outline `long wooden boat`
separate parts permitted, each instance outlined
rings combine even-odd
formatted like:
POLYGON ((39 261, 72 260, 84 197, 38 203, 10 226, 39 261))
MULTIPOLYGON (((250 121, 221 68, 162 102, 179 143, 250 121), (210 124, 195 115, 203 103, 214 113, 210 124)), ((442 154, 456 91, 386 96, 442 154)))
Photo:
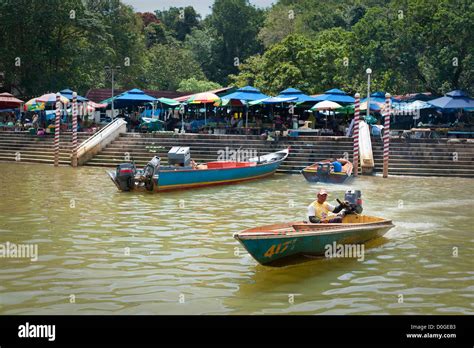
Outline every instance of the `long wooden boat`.
POLYGON ((338 184, 345 183, 349 181, 352 177, 353 166, 351 162, 346 160, 338 159, 339 162, 343 162, 342 168, 342 172, 334 172, 331 168, 331 160, 327 159, 316 163, 307 167, 302 170, 302 173, 306 180, 310 182, 322 182, 338 184))
POLYGON ((324 256, 329 245, 363 244, 368 241, 382 236, 394 226, 391 220, 370 216, 354 214, 344 216, 342 223, 321 223, 317 224, 301 222, 294 222, 269 225, 245 230, 234 234, 234 238, 239 241, 255 260, 264 265, 270 265, 276 261, 280 264, 284 261, 300 255, 307 256, 324 256))
POLYGON ((263 178, 274 174, 280 165, 287 157, 289 153, 289 148, 280 151, 252 158, 245 162, 227 161, 220 161, 210 162, 203 164, 183 167, 170 165, 164 166, 160 164, 160 159, 156 157, 142 170, 136 170, 133 164, 127 163, 117 166, 116 171, 109 171, 108 175, 120 191, 144 191, 157 192, 173 190, 194 188, 206 186, 229 184, 263 178))

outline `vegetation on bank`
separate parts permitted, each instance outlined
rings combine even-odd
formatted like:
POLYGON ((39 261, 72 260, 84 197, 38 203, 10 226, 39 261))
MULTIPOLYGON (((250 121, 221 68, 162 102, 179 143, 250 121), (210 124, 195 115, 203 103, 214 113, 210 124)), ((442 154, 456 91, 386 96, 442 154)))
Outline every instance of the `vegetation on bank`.
POLYGON ((210 15, 202 19, 191 6, 183 8, 174 7, 153 13, 135 13, 132 8, 117 0, 14 0, 0 0, 0 71, 3 75, 3 89, 26 97, 70 87, 83 93, 90 88, 110 87, 110 78, 104 66, 121 66, 115 78, 118 88, 143 88, 195 92, 231 84, 256 86, 266 93, 275 94, 287 87, 299 88, 308 93, 317 93, 336 86, 350 92, 365 90, 366 78, 365 69, 371 67, 373 89, 401 93, 424 91, 442 93, 454 89, 463 89, 473 95, 474 55, 474 2, 466 0, 351 0, 345 1, 279 0, 269 9, 256 8, 244 0, 215 0, 210 15))

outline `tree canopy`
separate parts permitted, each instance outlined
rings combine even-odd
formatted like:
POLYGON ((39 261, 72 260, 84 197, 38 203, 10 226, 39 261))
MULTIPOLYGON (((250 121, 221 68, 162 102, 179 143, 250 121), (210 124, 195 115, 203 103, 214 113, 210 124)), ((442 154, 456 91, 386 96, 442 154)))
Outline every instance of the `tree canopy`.
POLYGON ((268 93, 276 93, 287 87, 299 88, 308 93, 318 93, 335 86, 351 93, 365 90, 367 68, 371 67, 374 89, 398 93, 431 91, 440 94, 457 87, 473 95, 474 37, 474 2, 466 0, 350 0, 344 1, 280 0, 268 9, 257 8, 246 0, 215 0, 209 16, 202 18, 192 6, 158 9, 153 12, 137 13, 119 0, 32 0, 0 0, 0 71, 4 76, 2 89, 27 97, 68 87, 83 93, 89 88, 110 87, 110 81, 105 66, 122 67, 115 75, 117 88, 146 88, 190 91, 202 90, 203 86, 241 85, 252 84, 268 93))

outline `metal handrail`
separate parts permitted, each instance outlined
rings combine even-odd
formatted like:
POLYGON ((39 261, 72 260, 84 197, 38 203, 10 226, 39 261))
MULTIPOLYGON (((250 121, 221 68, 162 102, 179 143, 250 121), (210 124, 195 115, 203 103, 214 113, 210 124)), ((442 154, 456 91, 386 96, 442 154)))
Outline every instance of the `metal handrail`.
POLYGON ((106 131, 116 126, 120 126, 125 123, 126 124, 125 120, 121 118, 118 118, 108 124, 93 135, 80 144, 78 148, 78 153, 88 145, 93 142, 96 141, 100 141, 103 137, 106 131))

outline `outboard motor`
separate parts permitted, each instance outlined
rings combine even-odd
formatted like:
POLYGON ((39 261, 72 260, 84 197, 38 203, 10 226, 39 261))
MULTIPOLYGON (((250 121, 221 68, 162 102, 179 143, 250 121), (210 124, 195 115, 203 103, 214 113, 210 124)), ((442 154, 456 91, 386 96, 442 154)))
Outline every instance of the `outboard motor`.
POLYGON ((319 162, 318 164, 317 173, 319 177, 325 177, 329 175, 331 171, 331 165, 332 164, 328 163, 319 162))
POLYGON ((359 190, 347 190, 345 193, 345 201, 348 202, 348 206, 346 209, 348 213, 350 213, 355 214, 353 213, 361 214, 363 210, 362 203, 361 195, 361 191, 359 190))
POLYGON ((134 163, 123 163, 116 166, 116 175, 115 179, 116 183, 120 190, 125 191, 130 191, 134 186, 134 180, 136 172, 136 168, 134 163))
POLYGON ((148 191, 152 191, 153 189, 153 178, 155 174, 159 171, 160 163, 160 158, 156 156, 155 155, 148 163, 145 167, 143 171, 142 179, 145 185, 145 186, 148 191))

